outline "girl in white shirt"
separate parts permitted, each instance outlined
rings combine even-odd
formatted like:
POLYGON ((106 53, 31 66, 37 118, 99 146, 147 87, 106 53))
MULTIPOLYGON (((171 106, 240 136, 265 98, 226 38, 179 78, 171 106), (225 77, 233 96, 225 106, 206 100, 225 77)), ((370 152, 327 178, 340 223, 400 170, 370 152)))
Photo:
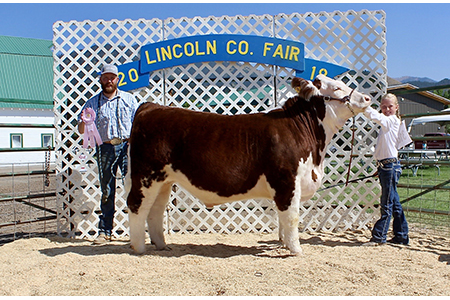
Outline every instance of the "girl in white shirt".
POLYGON ((391 243, 409 245, 408 226, 399 198, 397 190, 397 185, 402 171, 398 158, 398 151, 397 147, 398 143, 398 138, 401 122, 399 115, 399 107, 397 97, 393 94, 389 93, 382 98, 380 107, 382 112, 381 114, 369 106, 363 114, 370 119, 381 126, 375 150, 374 156, 377 161, 378 170, 378 174, 382 191, 380 202, 381 217, 375 224, 372 230, 372 237, 370 241, 364 245, 368 246, 385 244, 386 242, 391 243), (387 233, 389 228, 391 217, 393 217, 393 229, 394 237, 387 242, 387 233))

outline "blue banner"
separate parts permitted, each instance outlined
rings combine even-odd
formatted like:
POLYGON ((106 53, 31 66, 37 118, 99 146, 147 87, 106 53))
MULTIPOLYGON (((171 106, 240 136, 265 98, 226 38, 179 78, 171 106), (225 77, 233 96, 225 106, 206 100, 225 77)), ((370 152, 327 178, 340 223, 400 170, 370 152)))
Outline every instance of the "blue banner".
POLYGON ((182 65, 200 62, 211 61, 234 61, 257 62, 263 62, 268 64, 291 68, 298 70, 303 70, 304 66, 304 44, 297 42, 273 38, 259 36, 231 35, 201 35, 181 38, 145 45, 141 49, 140 72, 145 73, 177 65, 182 65))
POLYGON ((310 59, 304 59, 304 43, 268 37, 244 35, 236 35, 226 34, 224 35, 200 35, 175 39, 149 44, 141 47, 140 54, 140 60, 118 66, 119 72, 119 89, 127 91, 137 89, 148 85, 150 73, 153 71, 170 67, 208 61, 236 61, 262 63, 295 69, 297 77, 301 77, 310 80, 314 79, 319 74, 324 74, 332 78, 349 70, 341 66, 310 59))

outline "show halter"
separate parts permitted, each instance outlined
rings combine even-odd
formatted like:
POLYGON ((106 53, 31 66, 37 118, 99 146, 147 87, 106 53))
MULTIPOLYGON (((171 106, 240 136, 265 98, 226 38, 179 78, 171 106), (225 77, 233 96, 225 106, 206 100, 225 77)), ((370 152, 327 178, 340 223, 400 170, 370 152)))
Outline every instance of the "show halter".
POLYGON ((89 145, 92 148, 94 148, 96 144, 101 145, 102 141, 99 134, 95 124, 96 115, 95 111, 91 108, 86 108, 83 113, 81 117, 81 119, 85 124, 85 130, 83 138, 83 148, 88 148, 89 145))
POLYGON ((340 102, 345 103, 349 110, 352 112, 354 118, 356 115, 356 114, 352 107, 350 103, 351 97, 355 89, 352 89, 352 90, 349 95, 345 96, 344 97, 339 99, 340 98, 333 98, 329 96, 324 96, 324 100, 327 101, 335 100, 340 102))

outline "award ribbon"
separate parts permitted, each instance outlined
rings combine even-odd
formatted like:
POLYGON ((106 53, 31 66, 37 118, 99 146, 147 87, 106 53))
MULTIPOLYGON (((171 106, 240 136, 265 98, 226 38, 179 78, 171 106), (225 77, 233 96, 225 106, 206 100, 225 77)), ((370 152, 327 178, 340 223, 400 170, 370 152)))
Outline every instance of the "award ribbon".
POLYGON ((103 144, 95 124, 96 113, 95 112, 92 108, 86 108, 82 114, 81 116, 81 120, 85 123, 85 130, 83 138, 83 148, 88 148, 89 145, 92 148, 94 148, 96 143, 99 145, 103 144))

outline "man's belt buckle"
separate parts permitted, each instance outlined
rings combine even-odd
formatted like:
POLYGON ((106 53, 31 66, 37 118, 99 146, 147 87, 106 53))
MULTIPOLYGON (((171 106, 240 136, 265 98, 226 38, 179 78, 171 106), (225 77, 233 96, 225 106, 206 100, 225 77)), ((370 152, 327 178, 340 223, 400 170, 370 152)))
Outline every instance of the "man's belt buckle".
POLYGON ((116 137, 114 138, 109 142, 113 145, 118 145, 122 143, 122 139, 116 137))

